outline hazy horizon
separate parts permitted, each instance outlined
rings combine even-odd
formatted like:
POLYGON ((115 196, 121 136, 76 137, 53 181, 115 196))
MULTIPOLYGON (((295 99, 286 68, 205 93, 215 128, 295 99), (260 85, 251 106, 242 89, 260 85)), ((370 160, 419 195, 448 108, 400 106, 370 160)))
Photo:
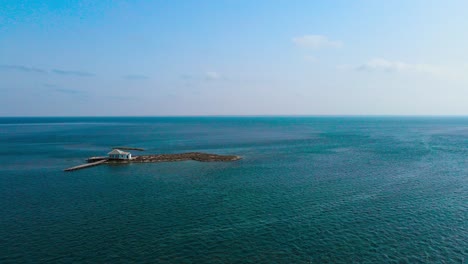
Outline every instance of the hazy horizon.
POLYGON ((361 114, 363 115, 355 114, 324 114, 320 115, 308 114, 293 114, 289 115, 283 114, 254 114, 234 115, 236 114, 228 115, 184 115, 180 115, 10 115, 0 116, 0 118, 90 118, 94 117, 99 118, 116 118, 120 117, 127 118, 136 117, 134 118, 145 117, 162 117, 160 118, 169 117, 214 117, 344 117, 342 118, 351 117, 349 118, 356 117, 403 117, 401 118, 410 117, 448 117, 462 117, 460 118, 468 117, 468 115, 462 114, 395 114, 361 114))
POLYGON ((326 1, 321 2, 299 1, 183 1, 91 2, 78 0, 63 2, 58 1, 46 2, 0 1, 0 116, 10 117, 163 116, 468 116, 468 79, 468 38, 466 34, 468 2, 459 0, 445 1, 326 1))

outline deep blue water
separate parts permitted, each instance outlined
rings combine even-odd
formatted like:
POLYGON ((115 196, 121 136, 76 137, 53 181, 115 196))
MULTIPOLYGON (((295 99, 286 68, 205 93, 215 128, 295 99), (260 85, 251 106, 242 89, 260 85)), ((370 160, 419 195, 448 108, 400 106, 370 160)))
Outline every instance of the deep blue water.
POLYGON ((0 263, 59 263, 84 262, 107 263, 344 263, 468 263, 468 118, 350 117, 305 117, 117 118, 78 118, 0 118, 0 263), (83 162, 87 157, 105 154, 115 145, 126 145, 145 148, 147 153, 162 153, 196 151, 241 155, 244 160, 224 163, 207 163, 189 162, 103 166, 67 173, 63 169, 83 162))

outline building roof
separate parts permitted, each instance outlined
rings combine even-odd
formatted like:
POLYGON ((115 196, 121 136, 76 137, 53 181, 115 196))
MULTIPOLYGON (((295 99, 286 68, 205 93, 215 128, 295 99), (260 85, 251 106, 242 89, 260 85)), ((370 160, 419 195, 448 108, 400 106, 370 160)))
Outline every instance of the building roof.
POLYGON ((127 152, 117 149, 113 149, 112 151, 107 154, 110 155, 126 155, 131 153, 127 152))

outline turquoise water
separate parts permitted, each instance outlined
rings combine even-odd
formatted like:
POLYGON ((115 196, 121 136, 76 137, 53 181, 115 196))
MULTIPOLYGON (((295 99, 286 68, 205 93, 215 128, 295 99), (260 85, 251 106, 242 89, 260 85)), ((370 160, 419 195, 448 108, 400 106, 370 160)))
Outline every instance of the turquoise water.
POLYGON ((59 263, 82 262, 113 263, 351 263, 468 263, 468 118, 328 117, 300 117, 214 118, 0 118, 0 263, 59 263), (104 166, 68 173, 62 172, 64 168, 80 164, 88 157, 107 153, 110 146, 125 145, 146 148, 148 153, 200 151, 244 156, 242 161, 228 163, 206 163, 190 162, 104 166))

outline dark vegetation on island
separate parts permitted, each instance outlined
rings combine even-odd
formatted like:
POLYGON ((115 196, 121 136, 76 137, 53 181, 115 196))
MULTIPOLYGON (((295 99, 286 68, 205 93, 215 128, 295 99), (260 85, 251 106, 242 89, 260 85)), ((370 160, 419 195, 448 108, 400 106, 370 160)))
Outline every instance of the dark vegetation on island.
POLYGON ((128 150, 143 151, 145 150, 142 148, 130 147, 122 146, 118 146, 116 147, 112 147, 112 149, 128 150))
POLYGON ((72 171, 91 167, 96 166, 103 164, 117 164, 140 163, 148 163, 167 162, 188 161, 190 160, 202 162, 223 162, 236 161, 241 159, 241 156, 231 155, 222 155, 206 153, 198 152, 189 152, 187 153, 165 154, 159 154, 145 155, 135 156, 130 159, 111 159, 108 157, 91 157, 87 159, 88 164, 85 164, 65 169, 65 171, 72 171))
POLYGON ((134 157, 130 160, 114 160, 110 159, 105 163, 139 163, 162 162, 171 162, 192 160, 196 161, 205 162, 218 162, 235 161, 241 159, 241 156, 229 155, 223 155, 213 154, 198 152, 188 152, 190 153, 167 154, 143 155, 134 157))

